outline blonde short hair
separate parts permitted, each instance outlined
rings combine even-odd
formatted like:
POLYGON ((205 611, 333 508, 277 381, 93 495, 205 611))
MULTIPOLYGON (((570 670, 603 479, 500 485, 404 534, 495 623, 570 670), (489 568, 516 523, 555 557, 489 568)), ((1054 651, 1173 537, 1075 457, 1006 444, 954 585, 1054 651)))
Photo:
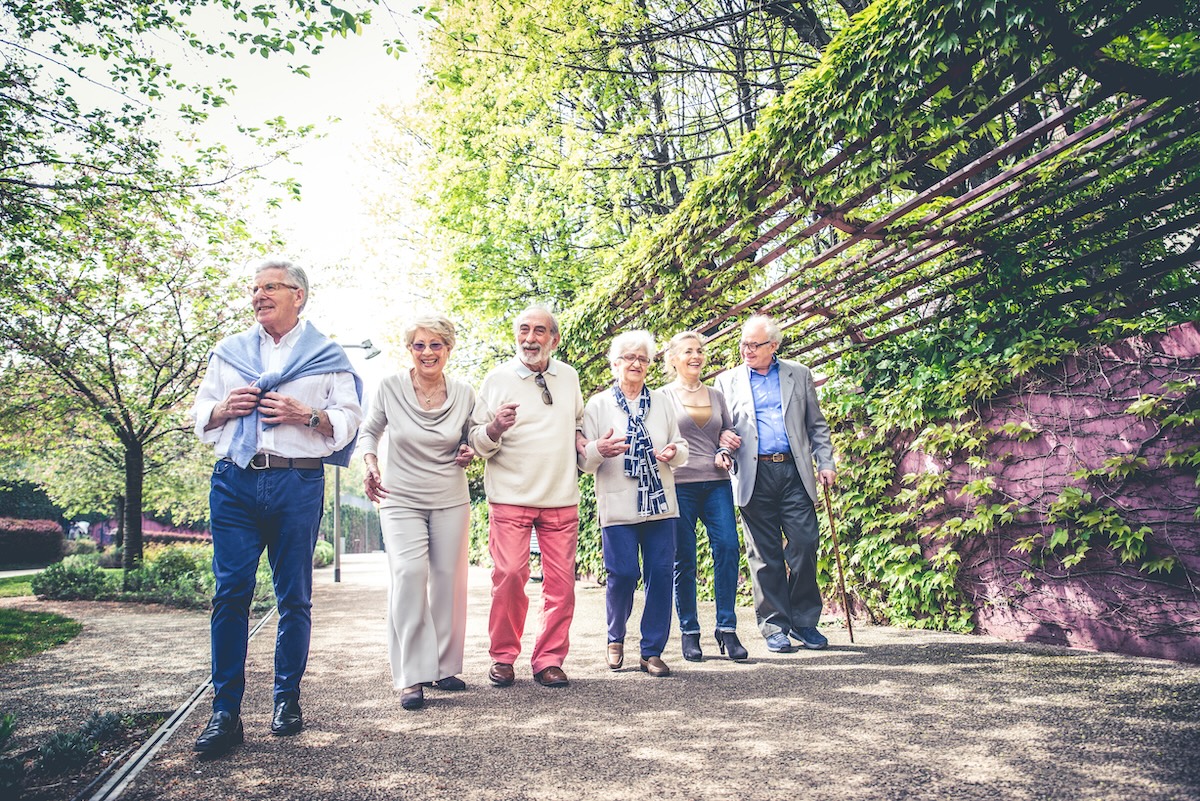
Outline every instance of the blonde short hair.
POLYGON ((683 350, 683 343, 692 340, 697 340, 702 347, 705 342, 703 335, 694 330, 685 330, 674 335, 669 341, 666 350, 663 367, 666 374, 672 376, 676 374, 676 370, 673 361, 683 350))
POLYGON ((428 330, 441 339, 448 348, 453 349, 456 342, 456 330, 454 324, 444 315, 434 313, 422 316, 412 321, 404 330, 404 340, 406 348, 411 346, 419 329, 428 330))

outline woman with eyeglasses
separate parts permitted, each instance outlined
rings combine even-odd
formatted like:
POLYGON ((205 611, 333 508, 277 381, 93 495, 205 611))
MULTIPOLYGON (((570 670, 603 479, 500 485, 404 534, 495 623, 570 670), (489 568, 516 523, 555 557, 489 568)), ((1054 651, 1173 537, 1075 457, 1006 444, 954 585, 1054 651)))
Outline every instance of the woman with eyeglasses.
POLYGON ((585 407, 582 433, 588 442, 578 458, 581 470, 595 474, 595 489, 606 573, 607 661, 611 670, 619 670, 624 664, 624 642, 637 582, 643 580, 645 600, 641 622, 640 669, 653 677, 668 677, 671 671, 661 658, 670 630, 677 507, 673 471, 688 462, 688 445, 680 433, 673 404, 662 392, 649 390, 644 384, 656 350, 653 336, 645 331, 627 331, 613 339, 608 356, 614 378, 613 386, 591 397, 585 407))
POLYGON ((455 343, 455 327, 446 317, 434 314, 417 319, 403 333, 414 366, 382 381, 361 430, 359 445, 366 465, 366 496, 380 505, 380 521, 391 574, 388 608, 389 656, 395 689, 400 689, 403 709, 414 710, 423 707, 425 686, 451 691, 466 689, 465 682, 456 675, 462 670, 465 641, 468 553, 469 497, 465 470, 475 454, 465 441, 476 397, 472 388, 465 382, 446 376, 443 370, 455 343), (381 475, 378 458, 379 441, 386 428, 388 435, 386 476, 381 475))
POLYGON ((736 632, 737 621, 735 603, 741 552, 737 533, 730 470, 733 464, 731 449, 722 445, 722 439, 731 446, 740 444, 726 400, 719 391, 701 382, 706 359, 701 333, 686 330, 673 336, 668 345, 664 365, 676 379, 662 389, 675 405, 682 434, 689 444, 690 462, 675 473, 679 512, 676 529, 674 576, 675 600, 679 621, 683 659, 690 661, 702 661, 696 587, 697 551, 696 520, 704 524, 713 558, 713 585, 716 614, 714 637, 721 653, 738 662, 749 657, 736 632))

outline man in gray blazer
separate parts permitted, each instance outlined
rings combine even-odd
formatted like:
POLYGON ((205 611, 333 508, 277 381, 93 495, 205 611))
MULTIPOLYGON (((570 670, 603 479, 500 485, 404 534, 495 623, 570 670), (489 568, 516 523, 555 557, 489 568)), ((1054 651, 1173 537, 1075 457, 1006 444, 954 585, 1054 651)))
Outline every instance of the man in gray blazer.
POLYGON ((836 479, 830 431, 819 406, 811 371, 805 366, 776 357, 782 337, 778 324, 766 315, 754 315, 743 324, 740 351, 745 364, 722 373, 715 383, 727 400, 740 443, 735 456, 734 495, 748 534, 747 549, 758 625, 771 652, 792 652, 791 636, 808 649, 825 649, 829 641, 817 630, 822 604, 815 571, 819 531, 816 509, 818 498, 817 482, 830 487, 836 479))

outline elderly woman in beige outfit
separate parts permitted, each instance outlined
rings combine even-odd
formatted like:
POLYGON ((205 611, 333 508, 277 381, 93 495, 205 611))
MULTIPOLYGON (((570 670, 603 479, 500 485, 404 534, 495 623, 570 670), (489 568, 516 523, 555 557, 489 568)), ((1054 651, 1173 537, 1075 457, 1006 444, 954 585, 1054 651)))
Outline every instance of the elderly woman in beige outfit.
POLYGON ((443 370, 456 341, 453 323, 439 314, 416 319, 405 331, 405 341, 414 366, 382 381, 360 432, 359 450, 364 454, 366 495, 380 506, 380 521, 391 574, 388 611, 389 655, 395 688, 402 691, 401 704, 410 711, 424 706, 424 687, 433 686, 443 690, 463 690, 466 685, 456 674, 462 670, 465 639, 468 554, 469 499, 465 468, 475 455, 465 440, 476 395, 468 384, 445 375, 443 370), (379 440, 386 428, 388 433, 387 472, 381 475, 378 459, 379 440))

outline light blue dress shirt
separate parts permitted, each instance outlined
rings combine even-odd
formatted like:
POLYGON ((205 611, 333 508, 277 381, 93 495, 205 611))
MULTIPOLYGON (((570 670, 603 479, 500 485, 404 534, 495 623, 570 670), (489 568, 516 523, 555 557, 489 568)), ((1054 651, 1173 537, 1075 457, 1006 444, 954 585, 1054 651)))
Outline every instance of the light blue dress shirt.
POLYGON ((760 454, 791 453, 784 422, 778 363, 774 357, 766 376, 748 367, 755 412, 758 438, 758 449, 760 454))

